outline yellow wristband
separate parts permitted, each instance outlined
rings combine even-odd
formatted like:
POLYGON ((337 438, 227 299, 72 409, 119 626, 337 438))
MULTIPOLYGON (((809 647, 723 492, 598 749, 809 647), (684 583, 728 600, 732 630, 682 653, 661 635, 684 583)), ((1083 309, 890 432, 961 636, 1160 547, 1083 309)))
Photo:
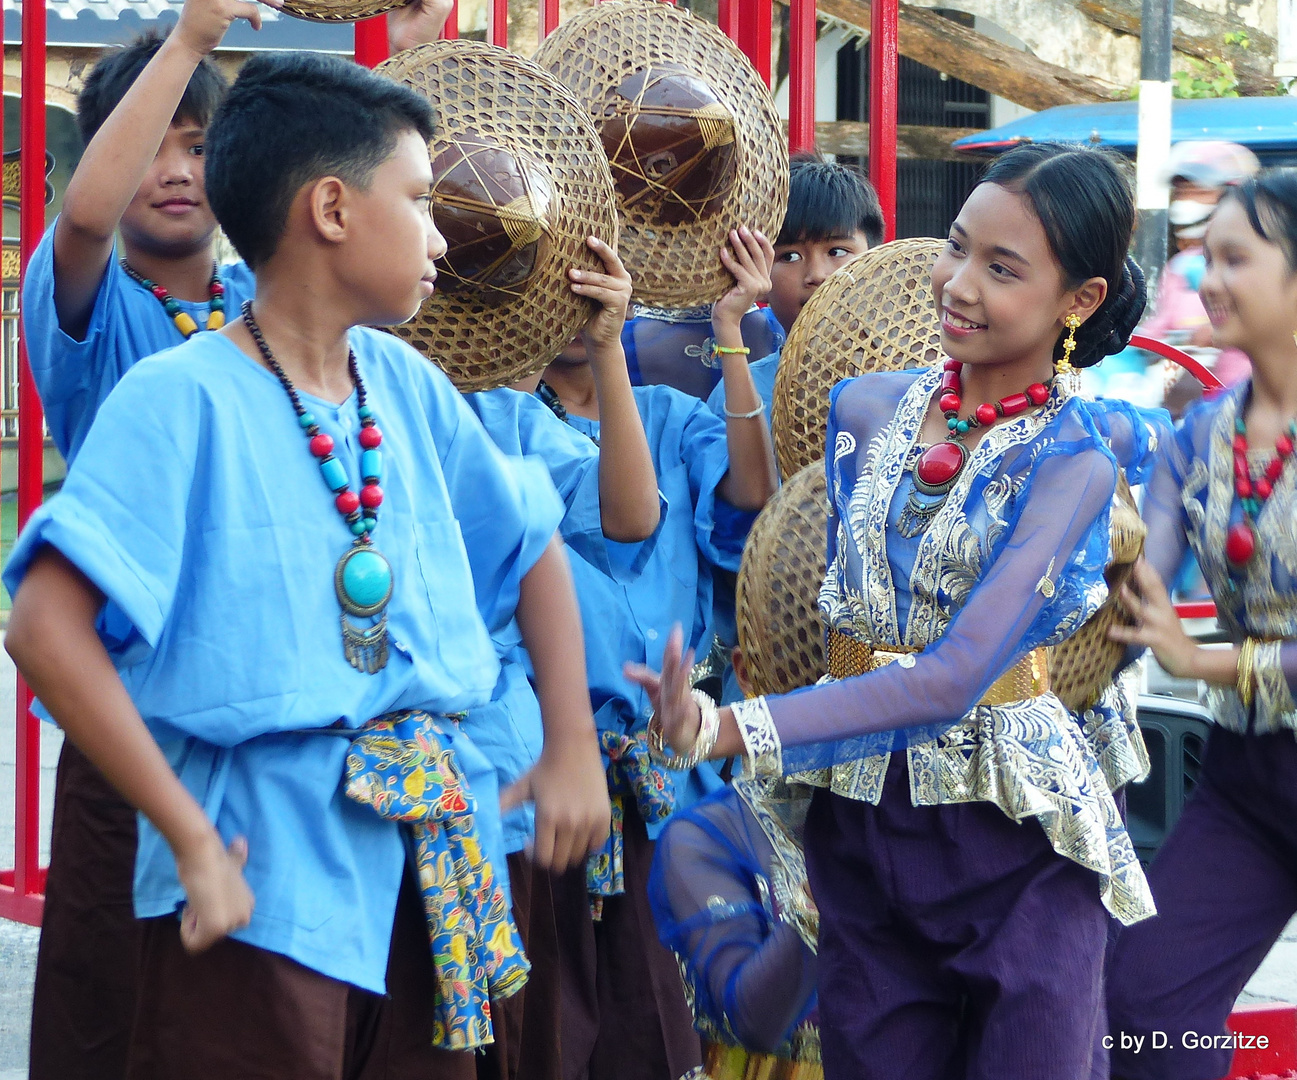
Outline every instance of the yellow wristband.
POLYGON ((751 350, 747 347, 725 347, 717 345, 713 339, 710 350, 710 359, 715 360, 722 356, 729 355, 749 355, 751 350))

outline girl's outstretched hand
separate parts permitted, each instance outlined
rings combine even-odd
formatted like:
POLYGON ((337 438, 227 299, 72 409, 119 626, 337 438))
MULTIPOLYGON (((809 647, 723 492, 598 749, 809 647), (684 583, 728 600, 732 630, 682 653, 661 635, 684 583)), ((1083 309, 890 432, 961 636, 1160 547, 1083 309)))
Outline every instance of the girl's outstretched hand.
POLYGON ((697 740, 701 722, 700 708, 691 695, 691 678, 694 661, 694 650, 684 650, 682 625, 676 622, 668 637, 660 673, 644 665, 627 663, 624 668, 625 676, 646 690, 655 711, 655 719, 661 730, 664 743, 677 755, 687 755, 697 740))
POLYGON ((1158 662, 1167 673, 1176 678, 1195 678, 1199 647, 1185 632, 1160 576, 1142 556, 1134 566, 1130 580, 1120 588, 1122 602, 1134 617, 1134 625, 1114 624, 1109 631, 1110 639, 1124 644, 1144 646, 1152 649, 1158 662))

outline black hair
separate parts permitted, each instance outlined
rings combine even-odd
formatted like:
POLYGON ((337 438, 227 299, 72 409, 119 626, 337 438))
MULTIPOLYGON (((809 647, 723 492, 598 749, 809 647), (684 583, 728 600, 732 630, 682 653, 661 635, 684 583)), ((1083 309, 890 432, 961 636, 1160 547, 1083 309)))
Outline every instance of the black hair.
MULTIPOLYGON (((127 45, 107 52, 92 68, 77 99, 76 120, 84 143, 88 144, 165 41, 166 35, 150 29, 127 45)), ((174 115, 173 122, 187 120, 203 128, 207 127, 228 88, 227 80, 215 63, 205 57, 198 65, 190 79, 174 115)))
MULTIPOLYGON (((1026 198, 1043 228, 1052 253, 1060 265, 1069 288, 1075 288, 1092 277, 1103 277, 1109 286, 1104 302, 1076 332, 1076 349, 1070 362, 1076 367, 1088 367, 1125 348, 1144 311, 1147 299, 1144 276, 1128 252, 1135 224, 1135 206, 1127 161, 1108 151, 1076 145, 1042 143, 1021 146, 1004 154, 989 167, 981 182, 995 184, 1026 198)), ((1062 357, 1062 334, 1054 358, 1062 357)))
POLYGON ((364 190, 377 168, 390 157, 401 134, 410 130, 429 141, 435 128, 432 107, 412 90, 349 61, 312 53, 256 54, 247 61, 212 121, 206 144, 206 190, 212 210, 233 246, 254 270, 274 254, 285 229, 291 204, 303 185, 329 175, 364 190))
POLYGON ((805 241, 818 241, 849 236, 858 230, 864 233, 871 248, 882 242, 884 231, 882 211, 874 187, 858 169, 826 160, 818 154, 798 154, 791 158, 788 209, 775 244, 792 244, 805 241))
POLYGON ((1240 203, 1246 212, 1252 227, 1263 239, 1280 247, 1291 271, 1297 274, 1297 167, 1269 168, 1235 186, 1227 187, 1220 202, 1232 199, 1240 203))

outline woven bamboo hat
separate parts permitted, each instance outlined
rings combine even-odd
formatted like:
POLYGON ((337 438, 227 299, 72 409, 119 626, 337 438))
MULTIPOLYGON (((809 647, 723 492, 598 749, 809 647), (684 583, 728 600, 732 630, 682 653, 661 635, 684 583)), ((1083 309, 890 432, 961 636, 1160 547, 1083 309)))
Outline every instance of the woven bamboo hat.
POLYGON ((718 300, 734 283, 718 258, 730 230, 744 224, 774 239, 783 220, 787 202, 789 162, 780 122, 771 94, 742 52, 715 26, 672 5, 648 0, 607 0, 565 21, 542 44, 534 59, 574 91, 599 128, 616 184, 622 229, 620 252, 635 282, 637 300, 661 307, 691 306, 718 300))
POLYGON ((408 0, 285 0, 282 9, 285 13, 310 21, 323 22, 352 22, 380 15, 402 6, 408 0))
POLYGON ((755 694, 784 693, 811 685, 826 673, 823 630, 817 599, 825 573, 825 536, 828 511, 824 461, 820 460, 803 468, 772 497, 757 518, 745 546, 736 588, 736 614, 739 641, 755 694))
POLYGON ((463 39, 426 44, 399 54, 376 70, 422 94, 437 111, 437 130, 430 147, 433 169, 433 215, 450 248, 439 266, 437 289, 412 320, 395 331, 444 370, 462 392, 505 386, 543 369, 587 323, 596 305, 570 291, 568 271, 572 266, 602 273, 605 268, 585 242, 593 234, 616 248, 618 230, 612 179, 599 137, 579 103, 550 73, 504 49, 463 39))
POLYGON ((773 405, 773 437, 781 475, 789 476, 824 454, 829 394, 837 382, 863 373, 934 366, 940 359, 940 325, 931 296, 930 270, 945 241, 929 238, 898 240, 870 250, 832 274, 805 304, 789 333, 778 368, 773 405))

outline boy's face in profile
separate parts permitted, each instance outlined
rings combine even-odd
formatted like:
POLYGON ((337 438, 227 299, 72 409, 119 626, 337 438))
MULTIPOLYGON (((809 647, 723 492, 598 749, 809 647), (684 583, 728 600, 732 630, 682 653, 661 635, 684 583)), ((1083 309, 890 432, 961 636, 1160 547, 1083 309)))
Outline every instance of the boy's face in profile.
POLYGON ((183 258, 209 243, 218 225, 205 197, 203 152, 206 128, 192 120, 179 117, 172 122, 146 175, 120 222, 122 235, 130 245, 154 255, 183 258))
POLYGON ((400 134, 392 154, 374 172, 368 189, 348 188, 347 210, 348 256, 339 269, 354 296, 363 299, 368 310, 364 321, 370 325, 394 325, 410 320, 433 291, 437 274, 433 263, 447 252, 447 244, 433 223, 430 209, 432 174, 427 145, 417 133, 409 129, 400 134))
POLYGON ((868 250, 868 241, 863 231, 856 230, 847 235, 816 239, 803 239, 790 244, 775 244, 775 260, 771 273, 772 288, 767 297, 770 307, 785 331, 790 330, 794 320, 806 302, 827 277, 847 262, 868 250))

